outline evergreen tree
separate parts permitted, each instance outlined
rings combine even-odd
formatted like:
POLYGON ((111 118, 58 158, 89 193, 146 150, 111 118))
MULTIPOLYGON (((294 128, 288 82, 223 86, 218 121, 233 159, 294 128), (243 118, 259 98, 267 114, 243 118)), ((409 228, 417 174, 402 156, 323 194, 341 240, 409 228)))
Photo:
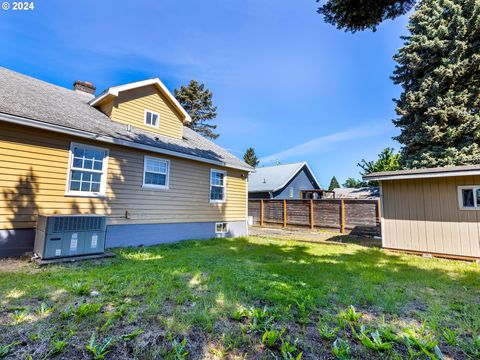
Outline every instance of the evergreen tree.
POLYGON ((256 155, 255 150, 251 147, 249 147, 246 151, 243 157, 244 161, 251 166, 255 168, 259 163, 260 162, 257 156, 256 155))
POLYGON ((218 126, 209 123, 211 120, 215 119, 217 115, 216 111, 217 109, 213 104, 212 99, 213 95, 211 91, 205 88, 205 84, 199 84, 196 80, 191 80, 187 86, 181 86, 180 89, 175 89, 174 92, 175 97, 190 116, 192 120, 190 123, 186 123, 185 125, 190 128, 208 138, 215 139, 220 135, 213 132, 218 126))
POLYGON ((340 186, 335 176, 333 176, 330 182, 330 184, 328 190, 330 191, 336 188, 340 188, 340 186))
MULTIPOLYGON (((335 26, 340 29, 353 32, 369 29, 376 30, 376 26, 386 19, 393 19, 408 12, 414 5, 417 0, 327 0, 323 6, 318 9, 318 13, 323 15, 325 21, 335 26)), ((323 0, 317 0, 317 2, 323 2, 323 0)))
POLYGON ((471 164, 480 163, 480 0, 422 0, 410 20, 408 27, 410 35, 403 38, 405 44, 394 57, 397 64, 392 80, 403 87, 403 93, 396 101, 398 118, 392 122, 402 131, 396 138, 403 146, 401 153, 401 166, 411 168, 471 164))

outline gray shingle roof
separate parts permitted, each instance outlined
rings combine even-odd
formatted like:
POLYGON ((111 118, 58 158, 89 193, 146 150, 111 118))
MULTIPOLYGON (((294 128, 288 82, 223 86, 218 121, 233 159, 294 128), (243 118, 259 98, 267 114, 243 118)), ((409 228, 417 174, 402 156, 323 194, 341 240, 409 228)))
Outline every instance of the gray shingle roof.
POLYGON ((335 198, 346 199, 375 199, 379 198, 380 194, 378 187, 365 187, 361 188, 336 188, 333 190, 335 194, 335 198))
POLYGON ((121 140, 146 145, 187 155, 199 157, 207 160, 220 162, 227 166, 250 169, 248 165, 227 151, 188 128, 184 127, 183 139, 176 139, 133 127, 132 131, 128 131, 125 125, 112 120, 95 108, 91 107, 88 103, 92 98, 86 94, 61 87, 0 67, 0 113, 12 115, 73 129, 80 130, 121 140))
POLYGON ((248 182, 248 192, 264 192, 277 191, 287 184, 287 182, 301 170, 306 165, 306 161, 298 163, 284 164, 266 167, 258 167, 249 175, 248 182))

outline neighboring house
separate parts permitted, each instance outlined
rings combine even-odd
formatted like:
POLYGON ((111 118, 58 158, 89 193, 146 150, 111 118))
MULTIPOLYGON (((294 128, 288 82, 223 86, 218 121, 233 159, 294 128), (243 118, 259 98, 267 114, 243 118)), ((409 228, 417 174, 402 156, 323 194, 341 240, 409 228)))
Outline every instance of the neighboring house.
POLYGON ((416 253, 457 258, 480 259, 480 165, 408 170, 379 173, 375 173, 364 176, 364 180, 380 181, 382 219, 382 246, 387 249, 404 250, 416 253))
POLYGON ((258 167, 249 175, 248 186, 249 199, 300 199, 300 192, 303 190, 319 190, 320 186, 313 173, 305 161, 300 163, 284 164, 266 167, 258 167))
POLYGON ((333 190, 334 198, 343 199, 378 199, 380 195, 379 188, 377 187, 363 187, 361 188, 336 188, 333 190))
POLYGON ((37 214, 104 214, 108 216, 106 242, 108 247, 152 244, 188 239, 210 238, 216 236, 237 236, 246 234, 247 194, 247 177, 251 167, 228 152, 184 126, 191 118, 158 78, 112 87, 95 97, 95 89, 90 83, 74 82, 75 90, 69 90, 0 67, 0 255, 15 255, 32 250, 37 214))

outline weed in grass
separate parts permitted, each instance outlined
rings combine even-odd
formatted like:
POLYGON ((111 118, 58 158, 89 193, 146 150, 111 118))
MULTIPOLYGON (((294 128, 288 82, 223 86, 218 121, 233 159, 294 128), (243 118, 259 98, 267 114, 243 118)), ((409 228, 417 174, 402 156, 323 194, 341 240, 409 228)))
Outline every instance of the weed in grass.
POLYGON ((270 324, 273 320, 273 316, 270 315, 266 306, 262 309, 258 308, 252 308, 245 313, 251 318, 251 322, 249 325, 250 330, 255 332, 264 330, 269 327, 270 324))
POLYGON ((445 342, 447 344, 451 346, 457 346, 458 342, 457 337, 457 332, 456 330, 452 330, 448 328, 444 328, 443 330, 442 328, 442 338, 445 342))
POLYGON ((46 302, 42 302, 37 310, 35 311, 38 316, 43 317, 47 316, 48 315, 52 312, 53 312, 54 308, 53 306, 49 306, 46 302))
POLYGON ((431 359, 443 359, 443 355, 441 351, 438 346, 438 341, 434 338, 433 334, 426 333, 424 326, 423 326, 418 334, 413 331, 414 330, 408 329, 404 330, 406 337, 406 344, 410 354, 413 357, 419 357, 422 353, 431 359))
POLYGON ((92 335, 89 342, 86 346, 87 352, 88 350, 91 354, 94 360, 100 360, 105 359, 105 356, 110 352, 109 348, 111 345, 113 340, 112 336, 107 338, 102 342, 97 341, 96 336, 95 338, 95 333, 92 333, 92 335))
POLYGON ((9 353, 11 348, 21 343, 19 342, 14 342, 7 345, 0 345, 0 358, 2 358, 6 357, 9 353))
POLYGON ((114 325, 115 321, 119 319, 125 315, 127 311, 127 305, 123 304, 120 306, 114 311, 108 314, 106 322, 102 326, 99 331, 102 332, 106 331, 114 325))
POLYGON ((100 303, 85 303, 81 305, 75 310, 75 314, 78 318, 82 318, 96 314, 101 310, 102 304, 100 303))
POLYGON ((475 359, 480 359, 480 335, 476 335, 471 342, 467 342, 462 345, 462 347, 466 353, 470 356, 475 359))
POLYGON ((303 353, 298 351, 297 344, 297 340, 293 343, 291 343, 289 339, 286 340, 282 338, 281 341, 281 346, 280 350, 283 358, 285 360, 299 360, 303 357, 303 353))
POLYGON ((232 319, 236 321, 240 321, 245 315, 245 311, 244 310, 240 310, 236 309, 237 310, 234 310, 231 316, 232 319))
POLYGON ((12 315, 13 319, 16 324, 20 323, 26 320, 29 314, 30 309, 28 308, 26 308, 22 310, 15 310, 13 314, 12 315))
POLYGON ((360 332, 360 334, 356 334, 357 337, 364 346, 378 352, 383 352, 392 348, 392 343, 383 338, 378 330, 374 331, 369 334, 365 327, 362 325, 360 332))
POLYGON ((350 305, 345 311, 341 311, 338 315, 338 317, 344 324, 345 322, 355 324, 359 320, 362 315, 362 313, 357 312, 354 306, 350 305))
POLYGON ((326 340, 331 340, 335 338, 336 336, 337 331, 338 333, 339 328, 335 327, 333 328, 326 324, 321 324, 320 321, 317 325, 317 327, 320 337, 326 340))
POLYGON ((89 284, 87 283, 73 283, 68 289, 70 292, 76 295, 81 296, 89 296, 91 292, 91 289, 89 284))
POLYGON ((350 346, 347 341, 341 338, 337 338, 334 342, 332 348, 332 352, 334 356, 338 359, 343 360, 347 360, 351 359, 350 352, 350 346))
POLYGON ((279 331, 274 329, 266 330, 263 335, 262 338, 262 343, 266 345, 267 347, 271 348, 275 346, 275 345, 285 332, 286 330, 287 329, 283 328, 279 331))
POLYGON ((171 343, 171 349, 167 354, 166 358, 169 360, 185 360, 187 357, 189 353, 186 349, 187 343, 187 339, 185 338, 180 342, 178 342, 175 338, 171 343))
POLYGON ((54 355, 56 355, 62 353, 67 343, 65 341, 61 340, 52 340, 51 343, 49 350, 44 358, 45 359, 47 359, 54 355))
POLYGON ((308 303, 304 301, 304 302, 295 301, 297 309, 297 321, 300 325, 304 326, 308 324, 310 320, 310 307, 308 303))
POLYGON ((139 335, 141 335, 144 331, 141 329, 137 329, 132 332, 121 336, 122 340, 126 341, 130 341, 139 335))

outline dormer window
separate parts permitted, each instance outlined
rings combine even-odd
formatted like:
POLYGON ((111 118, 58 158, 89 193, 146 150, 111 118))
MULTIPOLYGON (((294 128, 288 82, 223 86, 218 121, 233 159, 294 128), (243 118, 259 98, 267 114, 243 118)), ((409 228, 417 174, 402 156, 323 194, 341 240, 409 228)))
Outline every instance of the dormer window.
POLYGON ((154 127, 158 127, 159 125, 159 114, 155 112, 149 110, 145 110, 144 121, 146 125, 154 127))

